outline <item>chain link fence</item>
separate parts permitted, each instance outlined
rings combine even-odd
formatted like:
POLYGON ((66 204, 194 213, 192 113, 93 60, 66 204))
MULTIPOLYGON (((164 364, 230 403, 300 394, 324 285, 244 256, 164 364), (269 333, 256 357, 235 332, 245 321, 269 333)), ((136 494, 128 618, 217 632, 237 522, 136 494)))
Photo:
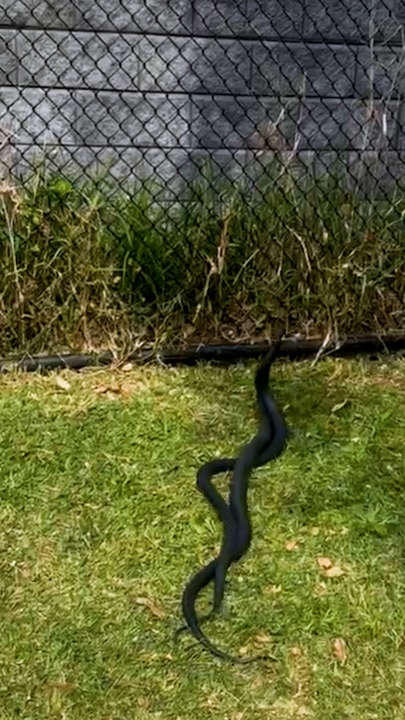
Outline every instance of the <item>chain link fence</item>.
POLYGON ((287 332, 314 333, 405 329, 404 137, 405 43, 405 2, 401 0, 175 0, 3 0, 0 9, 0 159, 2 211, 2 273, 0 326, 8 348, 53 341, 72 343, 80 336, 90 345, 124 323, 129 333, 176 341, 262 338, 276 320, 284 323, 287 332))

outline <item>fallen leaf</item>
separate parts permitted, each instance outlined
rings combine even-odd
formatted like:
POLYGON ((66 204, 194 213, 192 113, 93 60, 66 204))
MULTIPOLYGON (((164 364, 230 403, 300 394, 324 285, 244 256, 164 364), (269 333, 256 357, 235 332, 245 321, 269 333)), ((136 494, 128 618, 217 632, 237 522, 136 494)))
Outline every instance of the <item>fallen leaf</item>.
POLYGON ((312 716, 313 714, 312 709, 304 705, 300 705, 297 709, 296 713, 298 717, 305 717, 312 716))
POLYGON ((132 397, 134 391, 133 387, 127 384, 123 384, 120 389, 120 394, 126 399, 130 399, 128 398, 132 397))
POLYGON ((153 616, 158 618, 158 619, 162 620, 167 616, 164 610, 158 606, 156 604, 153 600, 145 597, 135 597, 135 603, 142 606, 146 607, 150 611, 153 616))
POLYGON ((347 657, 346 644, 343 638, 337 638, 333 640, 332 650, 333 655, 342 665, 346 663, 347 657))
POLYGON ((133 368, 133 363, 129 362, 128 362, 124 364, 121 369, 124 372, 130 372, 133 368))
POLYGON ((108 392, 109 391, 109 387, 105 385, 101 385, 97 387, 93 390, 98 394, 104 394, 108 392))
POLYGON ((258 633, 254 638, 254 639, 256 642, 265 644, 273 642, 272 641, 272 637, 263 633, 258 633))
POLYGON ((183 335, 186 339, 190 337, 195 331, 195 327, 194 326, 190 324, 186 324, 183 328, 183 335))
POLYGON ((290 540, 285 543, 285 549, 288 551, 292 551, 298 548, 298 541, 290 540))
POLYGON ((126 382, 119 385, 101 385, 93 389, 98 395, 104 395, 111 399, 111 398, 115 398, 119 395, 126 399, 131 398, 135 391, 135 387, 131 384, 126 382))
POLYGON ((330 578, 336 578, 341 576, 346 572, 339 566, 334 564, 330 558, 324 557, 318 557, 317 560, 318 565, 324 572, 324 576, 330 578))
POLYGON ((69 391, 71 388, 71 386, 69 382, 61 376, 57 374, 54 378, 54 382, 57 387, 65 391, 69 391))
POLYGON ((327 594, 328 593, 328 589, 326 584, 322 582, 316 585, 314 589, 314 595, 317 596, 322 596, 327 594))
POLYGON ((23 579, 28 579, 31 575, 31 569, 28 563, 22 562, 24 563, 21 563, 18 569, 19 569, 20 574, 23 579))
POLYGON ((218 693, 214 691, 206 698, 205 703, 208 707, 218 707, 219 705, 218 693))
POLYGON ((100 395, 104 395, 109 399, 116 399, 119 394, 120 394, 121 390, 122 389, 118 386, 113 386, 101 385, 95 388, 95 392, 100 395))
POLYGON ((331 568, 333 564, 331 560, 329 558, 325 557, 317 557, 317 562, 320 568, 323 569, 327 569, 331 568))
POLYGON ((324 575, 329 578, 336 578, 341 576, 344 575, 345 571, 339 566, 333 566, 326 570, 325 571, 324 575))

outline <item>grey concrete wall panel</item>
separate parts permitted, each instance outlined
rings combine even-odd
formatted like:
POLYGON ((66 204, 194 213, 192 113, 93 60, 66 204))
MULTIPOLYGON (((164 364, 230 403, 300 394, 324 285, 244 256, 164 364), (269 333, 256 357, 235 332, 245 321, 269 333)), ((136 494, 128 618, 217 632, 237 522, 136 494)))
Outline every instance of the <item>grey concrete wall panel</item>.
MULTIPOLYGON (((404 103, 399 99, 396 103, 392 103, 397 110, 397 137, 396 148, 401 152, 405 152, 405 108, 404 103)), ((382 102, 380 106, 385 107, 386 103, 382 102)))
POLYGON ((192 3, 188 0, 123 0, 119 2, 115 0, 75 0, 80 8, 80 15, 77 20, 76 27, 81 29, 108 30, 114 30, 118 32, 162 32, 168 34, 183 34, 191 31, 192 11, 192 3))
POLYGON ((223 36, 230 35, 241 37, 263 37, 268 38, 283 37, 287 39, 300 39, 302 35, 302 30, 304 14, 304 5, 303 0, 269 0, 262 2, 255 0, 244 0, 240 2, 235 2, 231 0, 194 0, 193 31, 197 34, 207 34, 223 36))
POLYGON ((398 117, 399 109, 398 104, 394 102, 378 108, 366 101, 356 100, 340 101, 336 100, 307 99, 302 102, 303 111, 300 121, 300 127, 301 135, 300 148, 306 149, 325 150, 329 148, 342 151, 356 149, 364 151, 374 148, 396 148, 398 141, 398 117))
POLYGON ((133 35, 121 36, 115 33, 105 33, 99 34, 85 32, 81 33, 64 31, 45 31, 26 30, 17 34, 17 42, 19 65, 18 81, 20 85, 37 85, 45 87, 57 87, 129 90, 137 88, 139 72, 139 36, 133 35))
POLYGON ((189 146, 190 102, 187 96, 174 96, 156 95, 146 98, 140 93, 124 93, 80 91, 28 89, 1 88, 0 93, 0 128, 12 131, 18 141, 26 143, 32 142, 46 145, 60 142, 65 145, 86 144, 98 146, 135 146, 158 147, 189 146))
POLYGON ((305 15, 303 27, 303 37, 307 40, 315 40, 329 42, 338 41, 365 40, 369 37, 370 27, 370 4, 375 0, 340 0, 336 1, 322 0, 303 0, 305 4, 305 15))
POLYGON ((11 131, 16 142, 32 143, 39 143, 45 145, 60 143, 74 146, 78 139, 73 128, 76 110, 76 106, 71 94, 68 90, 55 90, 45 91, 39 88, 28 89, 4 88, 0 89, 0 128, 11 131))
POLYGON ((369 197, 381 197, 382 193, 403 192, 405 189, 405 176, 404 172, 405 158, 405 153, 387 152, 384 156, 374 151, 370 151, 365 153, 350 153, 346 159, 347 177, 347 183, 349 187, 369 197))
POLYGON ((203 165, 209 158, 210 164, 210 170, 214 180, 225 178, 234 181, 255 181, 264 171, 264 167, 257 152, 252 150, 230 150, 222 149, 209 151, 200 148, 191 152, 189 156, 192 172, 194 177, 199 174, 203 165))
POLYGON ((27 26, 45 28, 51 27, 74 28, 78 15, 78 7, 80 0, 52 0, 52 3, 47 0, 2 0, 0 7, 0 25, 6 26, 21 27, 27 26))
POLYGON ((170 92, 178 91, 235 94, 250 93, 252 44, 229 40, 220 41, 201 38, 167 38, 156 36, 146 36, 141 40, 136 52, 141 59, 139 82, 139 90, 148 91, 156 90, 170 92))
POLYGON ((399 44, 403 44, 404 6, 403 0, 339 0, 339 2, 331 2, 320 0, 305 0, 305 19, 303 29, 303 39, 317 39, 325 41, 347 41, 356 40, 370 44, 371 38, 375 42, 387 42, 399 44))
POLYGON ((404 42, 405 6, 404 0, 379 0, 378 2, 370 0, 371 4, 371 15, 373 22, 373 35, 375 42, 379 42, 402 46, 404 42))
POLYGON ((303 97, 313 96, 330 97, 353 97, 355 90, 356 66, 357 55, 355 49, 349 46, 332 45, 328 46, 318 43, 309 45, 262 42, 255 47, 253 56, 252 87, 255 93, 281 95, 297 95, 303 97))
POLYGON ((17 73, 18 67, 18 54, 16 46, 16 39, 17 33, 12 30, 2 30, 0 33, 0 85, 18 85, 18 77, 17 73))
POLYGON ((392 13, 398 23, 405 24, 405 0, 386 0, 385 4, 392 7, 392 13))
POLYGON ((250 5, 249 0, 194 0, 193 4, 192 25, 193 34, 229 36, 247 36, 252 34, 250 23, 250 5))
POLYGON ((171 187, 197 167, 197 160, 209 156, 235 178, 241 163, 243 172, 256 171, 259 159, 263 164, 295 152, 294 163, 317 173, 329 162, 331 168, 338 155, 346 162, 353 161, 352 153, 363 154, 372 168, 377 150, 381 157, 405 150, 403 98, 405 94, 405 0, 155 0, 1 0, 0 17, 0 144, 7 137, 7 162, 19 157, 18 168, 39 148, 60 151, 58 157, 89 169, 113 159, 112 174, 137 176, 140 166, 148 177, 153 173, 171 187))
POLYGON ((156 94, 145 96, 140 93, 117 93, 105 91, 95 93, 83 90, 73 92, 72 96, 76 109, 73 127, 82 143, 90 145, 101 145, 147 147, 163 147, 188 146, 190 141, 190 102, 188 96, 156 94))
POLYGON ((305 13, 305 0, 266 0, 264 3, 257 0, 249 0, 249 5, 250 9, 249 13, 250 23, 252 30, 256 36, 266 38, 282 38, 286 41, 291 40, 301 40, 303 35, 303 28, 305 13))
MULTIPOLYGON (((44 31, 26 30, 17 34, 17 52, 20 59, 18 79, 20 85, 83 87, 104 89, 179 92, 239 93, 250 92, 251 80, 251 58, 254 48, 253 43, 235 41, 169 37, 154 35, 141 37, 134 34, 120 35, 113 33, 82 33, 62 31, 44 31)), ((13 58, 16 66, 16 53, 9 52, 9 65, 13 58)))
POLYGON ((387 99, 404 97, 405 91, 405 53, 402 48, 394 47, 375 47, 372 51, 368 48, 362 48, 358 50, 358 58, 356 76, 356 92, 361 97, 374 97, 387 99))
POLYGON ((2 0, 0 8, 0 25, 37 27, 47 29, 76 29, 124 32, 159 32, 179 34, 191 31, 191 3, 187 0, 122 0, 50 0, 2 0))
POLYGON ((203 96, 192 96, 192 131, 195 135, 196 144, 210 149, 219 148, 246 149, 253 146, 261 147, 268 142, 275 143, 275 150, 286 144, 293 144, 298 119, 299 103, 297 99, 291 99, 284 102, 275 98, 224 97, 218 96, 210 98, 203 96))
MULTIPOLYGON (((107 168, 109 176, 124 184, 160 177, 164 182, 164 188, 165 192, 174 196, 179 193, 184 182, 183 177, 190 180, 195 174, 195 170, 189 162, 189 152, 177 148, 165 151, 155 148, 145 150, 129 147, 124 149, 111 147, 100 148, 96 146, 76 146, 73 153, 69 147, 56 146, 45 148, 46 167, 54 172, 68 172, 71 177, 79 177, 84 175, 89 178, 105 175, 107 168)), ((13 147, 14 159, 14 165, 18 165, 19 174, 24 175, 35 162, 43 161, 44 155, 44 146, 32 144, 28 146, 18 143, 13 147)))

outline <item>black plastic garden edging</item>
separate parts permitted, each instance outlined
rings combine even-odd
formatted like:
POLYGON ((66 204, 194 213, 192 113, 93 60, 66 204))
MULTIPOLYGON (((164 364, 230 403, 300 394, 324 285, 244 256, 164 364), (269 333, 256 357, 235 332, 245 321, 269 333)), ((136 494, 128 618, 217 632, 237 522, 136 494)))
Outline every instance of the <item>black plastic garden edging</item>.
MULTIPOLYGON (((387 352, 405 350, 405 335, 396 334, 378 335, 349 336, 337 341, 326 342, 321 339, 305 339, 295 338, 282 341, 279 355, 293 359, 297 359, 316 355, 345 356, 363 353, 371 355, 387 352)), ((124 360, 138 364, 155 362, 168 365, 193 365, 201 361, 206 361, 229 364, 249 359, 257 359, 268 351, 268 343, 258 343, 256 344, 237 344, 199 345, 183 350, 169 350, 155 351, 146 348, 129 354, 124 360)), ((107 351, 100 354, 56 354, 45 356, 31 356, 18 359, 8 358, 0 359, 0 373, 3 374, 12 370, 19 370, 27 372, 40 371, 48 371, 67 368, 78 370, 88 367, 105 366, 111 365, 115 359, 113 353, 107 351)))

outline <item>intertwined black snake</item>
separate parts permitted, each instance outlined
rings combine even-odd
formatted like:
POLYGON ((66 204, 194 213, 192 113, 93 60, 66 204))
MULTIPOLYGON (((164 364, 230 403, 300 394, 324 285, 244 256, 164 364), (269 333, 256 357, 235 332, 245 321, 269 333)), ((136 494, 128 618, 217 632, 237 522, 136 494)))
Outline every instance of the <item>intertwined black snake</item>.
POLYGON ((253 469, 262 465, 279 456, 284 449, 288 434, 284 419, 269 391, 269 377, 270 369, 279 348, 280 340, 276 340, 256 371, 255 380, 255 388, 260 420, 258 433, 243 449, 238 458, 226 458, 213 460, 203 465, 197 473, 197 486, 213 507, 223 525, 223 540, 219 555, 199 571, 193 575, 184 589, 182 599, 182 610, 187 626, 196 639, 208 650, 218 657, 236 663, 245 663, 259 658, 241 658, 232 656, 214 646, 202 631, 196 611, 196 602, 199 594, 210 582, 214 582, 213 612, 219 611, 222 605, 225 588, 226 573, 231 564, 240 559, 248 550, 251 540, 251 527, 247 502, 248 480, 253 469), (213 476, 226 471, 233 471, 228 504, 212 484, 213 476))

